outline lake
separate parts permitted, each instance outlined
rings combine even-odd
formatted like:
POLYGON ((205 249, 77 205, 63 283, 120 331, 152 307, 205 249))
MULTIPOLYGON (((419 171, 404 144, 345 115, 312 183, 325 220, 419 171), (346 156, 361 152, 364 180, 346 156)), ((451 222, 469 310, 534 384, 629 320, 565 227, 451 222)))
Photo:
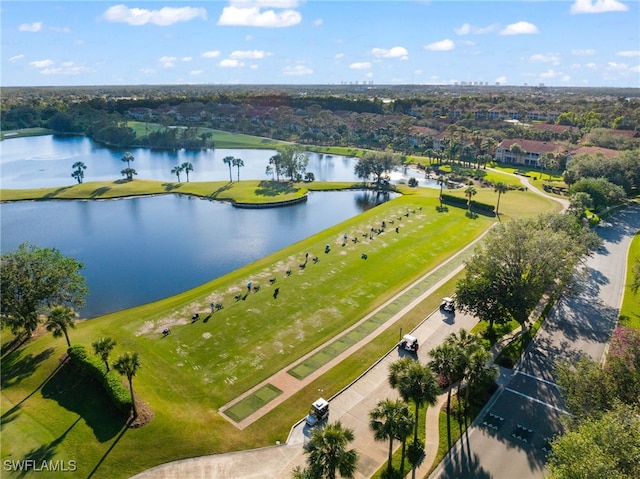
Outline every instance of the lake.
MULTIPOLYGON (((157 300, 189 289, 220 276, 354 216, 375 205, 377 197, 365 191, 311 193, 306 203, 284 207, 253 210, 237 209, 228 204, 176 195, 108 201, 65 201, 5 203, 0 205, 1 251, 7 253, 26 241, 41 247, 56 247, 64 254, 84 262, 90 293, 81 315, 91 317, 157 300)), ((32 188, 73 184, 70 165, 81 160, 87 165, 85 181, 119 179, 119 171, 126 166, 120 159, 124 152, 104 148, 85 137, 55 137, 50 135, 0 141, 1 188, 32 188)), ((245 166, 240 171, 241 179, 266 179, 265 168, 274 150, 221 150, 168 152, 134 149, 134 167, 141 177, 173 182, 172 167, 188 160, 195 166, 189 178, 194 181, 229 180, 229 169, 221 159, 229 155, 244 159, 245 166)), ((353 171, 356 160, 350 157, 310 154, 309 168, 320 181, 357 181, 353 171)), ((407 172, 394 172, 392 181, 405 181, 407 172)))

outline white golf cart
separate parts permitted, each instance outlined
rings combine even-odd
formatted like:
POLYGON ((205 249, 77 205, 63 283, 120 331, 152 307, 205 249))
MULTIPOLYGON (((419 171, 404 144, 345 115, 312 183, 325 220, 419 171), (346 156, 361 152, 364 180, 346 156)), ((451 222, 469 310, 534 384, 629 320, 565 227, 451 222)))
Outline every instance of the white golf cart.
POLYGON ((405 334, 401 340, 399 341, 398 346, 403 349, 415 353, 417 353, 419 346, 417 338, 416 338, 409 334, 405 334))
POLYGON ((329 402, 322 398, 320 398, 313 402, 309 413, 306 417, 305 421, 307 426, 314 427, 318 425, 328 418, 329 414, 329 402))

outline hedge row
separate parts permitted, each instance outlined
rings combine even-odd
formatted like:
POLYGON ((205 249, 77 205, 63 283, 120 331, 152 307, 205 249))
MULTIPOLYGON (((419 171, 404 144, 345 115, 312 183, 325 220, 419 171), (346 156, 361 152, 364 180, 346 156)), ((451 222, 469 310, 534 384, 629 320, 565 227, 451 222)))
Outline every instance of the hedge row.
POLYGON ((130 393, 123 385, 116 373, 111 370, 107 372, 103 362, 96 357, 87 354, 86 347, 79 345, 69 347, 67 352, 73 363, 91 376, 95 378, 101 383, 110 399, 116 408, 121 411, 127 413, 130 411, 132 406, 130 393))
MULTIPOLYGON (((446 194, 442 194, 442 202, 456 206, 460 206, 467 207, 467 199, 451 195, 446 194)), ((491 215, 495 214, 495 205, 488 204, 472 200, 471 204, 472 206, 472 210, 479 210, 491 215)))

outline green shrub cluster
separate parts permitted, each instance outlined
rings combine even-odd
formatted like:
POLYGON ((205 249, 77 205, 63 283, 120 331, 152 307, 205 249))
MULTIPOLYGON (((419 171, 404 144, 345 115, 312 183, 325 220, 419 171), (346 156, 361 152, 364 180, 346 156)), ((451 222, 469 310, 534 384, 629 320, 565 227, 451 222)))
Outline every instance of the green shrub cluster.
POLYGON ((119 410, 126 413, 130 411, 132 406, 130 393, 125 389, 115 371, 107 371, 102 361, 88 354, 85 347, 80 345, 73 345, 67 351, 69 356, 74 364, 90 376, 98 380, 102 385, 113 404, 119 410))
MULTIPOLYGON (((467 199, 451 195, 446 194, 442 194, 442 202, 456 206, 467 207, 467 199)), ((475 201, 472 200, 472 209, 483 212, 486 214, 493 215, 495 214, 495 205, 493 205, 475 201)))

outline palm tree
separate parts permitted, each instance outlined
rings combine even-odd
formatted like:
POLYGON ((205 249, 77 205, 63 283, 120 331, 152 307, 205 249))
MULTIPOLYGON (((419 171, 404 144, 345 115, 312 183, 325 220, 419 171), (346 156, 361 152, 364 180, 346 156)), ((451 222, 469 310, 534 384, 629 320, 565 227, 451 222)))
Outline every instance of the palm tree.
POLYGON ((55 306, 50 312, 47 317, 46 328, 48 331, 53 332, 53 337, 60 337, 64 335, 68 346, 71 347, 70 341, 68 335, 68 328, 75 328, 75 315, 72 309, 64 306, 55 306))
POLYGON ((243 167, 244 167, 244 163, 242 159, 238 158, 234 158, 232 162, 233 166, 237 167, 237 180, 240 181, 239 178, 240 168, 243 167))
POLYGON ((484 381, 495 380, 497 373, 496 366, 492 364, 493 357, 490 351, 483 348, 479 348, 471 353, 467 358, 467 365, 465 373, 467 383, 465 390, 465 421, 466 421, 468 414, 467 414, 469 406, 469 397, 470 391, 475 385, 484 381))
POLYGON ((430 359, 429 366, 441 379, 447 385, 447 424, 448 442, 451 446, 451 440, 450 421, 452 384, 457 381, 460 368, 461 356, 461 351, 459 347, 449 342, 445 342, 428 352, 429 354, 430 359))
POLYGON ((283 159, 281 154, 277 153, 276 155, 272 156, 269 160, 269 165, 273 165, 273 170, 275 171, 276 175, 276 181, 280 182, 279 181, 279 176, 282 160, 283 159))
POLYGON ((79 161, 77 162, 76 162, 72 165, 73 171, 71 175, 74 178, 78 181, 78 185, 82 183, 84 178, 84 171, 87 167, 86 166, 83 162, 79 161))
POLYGON ((514 143, 509 148, 510 152, 514 154, 515 155, 517 159, 516 163, 519 164, 521 159, 525 152, 521 145, 518 143, 514 143))
POLYGON ((134 418, 138 416, 137 410, 132 382, 132 378, 135 376, 140 366, 139 356, 137 352, 133 353, 128 352, 119 356, 113 364, 114 369, 120 374, 127 377, 129 384, 134 418))
POLYGON ((116 343, 112 338, 108 337, 104 337, 99 339, 92 343, 93 349, 95 354, 98 355, 105 364, 107 372, 110 370, 108 360, 111 350, 115 347, 116 343))
POLYGON ((185 162, 180 165, 180 166, 185 173, 187 178, 187 182, 189 182, 189 172, 194 170, 193 164, 190 162, 185 162))
POLYGON ((136 175, 137 175, 137 171, 134 169, 129 167, 122 170, 121 171, 122 176, 126 177, 128 181, 129 180, 132 180, 133 176, 136 175))
POLYGON ((445 176, 443 175, 439 175, 437 179, 437 182, 440 186, 440 194, 439 198, 440 204, 440 208, 442 211, 443 205, 442 198, 444 185, 445 185, 447 181, 445 176))
POLYGON ((397 400, 385 399, 379 401, 373 410, 369 412, 370 421, 369 425, 374 434, 375 441, 384 441, 389 440, 388 464, 387 468, 388 474, 391 474, 392 468, 393 441, 398 435, 398 424, 400 416, 404 413, 408 413, 408 409, 406 403, 399 399, 397 400))
MULTIPOLYGON (((395 438, 402 442, 401 456, 400 476, 404 478, 404 467, 406 455, 406 443, 408 438, 416 427, 418 423, 417 419, 413 415, 409 410, 408 404, 403 403, 403 410, 398 412, 397 421, 397 425, 395 438)), ((416 444, 415 439, 413 444, 416 444)))
POLYGON ((467 198, 468 211, 471 212, 471 199, 477 192, 476 188, 472 185, 468 185, 466 189, 465 190, 465 195, 467 198))
MULTIPOLYGON (((404 401, 413 401, 415 408, 415 417, 418 418, 420 407, 425 404, 432 405, 436 403, 439 390, 437 381, 431 370, 408 356, 390 364, 388 380, 392 388, 397 390, 404 401)), ((417 443, 418 433, 418 422, 416 419, 414 431, 414 444, 417 443)))
POLYGON ((321 478, 336 479, 338 472, 342 478, 349 479, 354 477, 358 459, 358 452, 354 449, 347 449, 348 444, 354 440, 354 434, 352 429, 346 428, 338 421, 327 425, 323 428, 315 428, 311 434, 310 440, 303 445, 304 452, 308 454, 307 461, 309 467, 305 474, 313 478, 321 478))
POLYGON ((502 182, 497 182, 494 186, 494 191, 498 193, 498 197, 496 207, 496 216, 500 217, 499 216, 499 206, 501 195, 509 191, 508 185, 502 182))
POLYGON ((127 163, 127 168, 130 168, 130 163, 134 161, 135 158, 134 157, 130 152, 126 152, 122 158, 120 160, 127 163))
POLYGON ((180 181, 180 174, 182 171, 182 166, 175 166, 171 171, 172 174, 176 174, 178 181, 179 183, 180 181))
POLYGON ((229 168, 230 182, 232 182, 232 172, 231 170, 233 162, 235 158, 232 156, 228 156, 224 158, 223 157, 223 162, 228 165, 229 168))

